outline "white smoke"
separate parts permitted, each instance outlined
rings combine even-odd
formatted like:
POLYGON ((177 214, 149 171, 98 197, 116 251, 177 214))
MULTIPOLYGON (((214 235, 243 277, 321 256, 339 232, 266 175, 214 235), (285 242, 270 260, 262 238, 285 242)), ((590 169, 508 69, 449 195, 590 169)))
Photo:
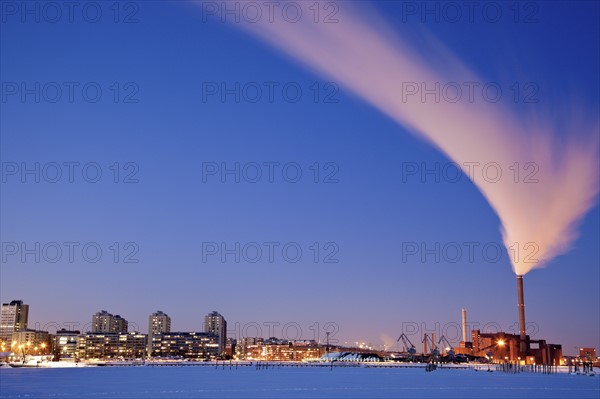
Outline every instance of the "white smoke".
POLYGON ((398 349, 399 346, 394 338, 388 335, 388 334, 383 333, 379 336, 386 350, 394 350, 398 349))
POLYGON ((526 118, 503 105, 482 100, 470 101, 465 95, 458 102, 423 100, 418 96, 406 97, 407 83, 425 83, 429 89, 439 82, 479 82, 483 81, 441 45, 429 40, 427 50, 415 49, 408 41, 401 38, 370 10, 354 9, 345 3, 337 23, 316 23, 306 16, 294 24, 278 17, 271 20, 264 18, 252 23, 242 21, 236 25, 257 36, 324 77, 338 83, 387 115, 409 130, 429 141, 470 174, 474 182, 501 220, 501 233, 515 272, 522 275, 568 250, 577 236, 577 224, 594 203, 599 189, 598 164, 598 119, 588 120, 566 114, 567 132, 560 132, 555 120, 540 116, 544 113, 556 116, 554 110, 542 110, 526 118), (474 164, 485 165, 495 161, 504 173, 498 182, 483 178, 481 173, 471 173, 474 164), (517 183, 509 172, 509 167, 517 163, 521 174, 517 183), (530 183, 524 183, 528 175, 530 183))

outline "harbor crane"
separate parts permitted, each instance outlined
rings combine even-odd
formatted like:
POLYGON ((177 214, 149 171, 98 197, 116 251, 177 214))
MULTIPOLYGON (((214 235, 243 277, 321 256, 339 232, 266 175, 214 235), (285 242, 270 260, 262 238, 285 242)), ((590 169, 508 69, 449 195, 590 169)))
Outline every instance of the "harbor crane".
POLYGON ((439 357, 440 352, 434 340, 431 335, 427 334, 424 334, 423 342, 426 346, 430 345, 431 350, 430 354, 435 358, 439 357))
POLYGON ((403 332, 397 340, 398 343, 401 339, 402 340, 404 347, 405 352, 406 352, 410 355, 411 359, 414 357, 417 351, 416 348, 409 339, 403 332))
POLYGON ((447 355, 452 360, 455 356, 455 352, 452 345, 451 344, 444 335, 442 335, 438 342, 445 350, 447 355))

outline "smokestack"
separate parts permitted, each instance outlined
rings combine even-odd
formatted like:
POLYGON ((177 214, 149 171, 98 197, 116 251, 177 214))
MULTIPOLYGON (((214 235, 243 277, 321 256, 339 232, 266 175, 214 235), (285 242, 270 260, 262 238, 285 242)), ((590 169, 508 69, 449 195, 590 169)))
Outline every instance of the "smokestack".
POLYGON ((467 343, 467 324, 466 313, 466 309, 462 308, 462 336, 463 342, 467 343))
POLYGON ((523 275, 517 275, 518 291, 518 300, 519 322, 520 348, 520 353, 526 353, 526 326, 525 319, 524 302, 523 279, 523 275))

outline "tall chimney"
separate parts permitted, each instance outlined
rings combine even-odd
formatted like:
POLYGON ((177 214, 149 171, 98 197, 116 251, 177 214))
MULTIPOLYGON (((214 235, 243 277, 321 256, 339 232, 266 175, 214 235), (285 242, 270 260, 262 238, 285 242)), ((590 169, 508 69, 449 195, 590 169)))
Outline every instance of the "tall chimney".
POLYGON ((526 351, 526 327, 524 305, 523 277, 522 275, 517 275, 518 291, 518 300, 519 322, 520 348, 520 351, 523 355, 526 351))
POLYGON ((466 313, 466 309, 462 308, 462 336, 463 342, 467 343, 467 324, 466 313))

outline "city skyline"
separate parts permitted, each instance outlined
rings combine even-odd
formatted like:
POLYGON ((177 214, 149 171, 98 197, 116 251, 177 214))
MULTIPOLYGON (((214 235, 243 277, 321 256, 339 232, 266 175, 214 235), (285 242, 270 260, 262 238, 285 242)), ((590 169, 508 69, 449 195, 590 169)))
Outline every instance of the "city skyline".
MULTIPOLYGON (((341 342, 336 336, 339 326, 331 322, 326 322, 322 332, 318 331, 319 322, 309 326, 310 335, 303 335, 302 326, 292 320, 282 323, 276 321, 262 322, 251 321, 241 325, 236 321, 230 324, 233 328, 229 329, 225 318, 218 312, 213 310, 203 316, 201 329, 172 329, 172 319, 168 313, 158 310, 149 314, 147 320, 147 331, 140 327, 135 323, 130 323, 125 317, 102 310, 93 314, 90 323, 69 322, 63 325, 53 322, 43 325, 38 322, 28 323, 29 305, 22 300, 14 300, 2 305, 3 315, 7 312, 4 309, 17 303, 27 308, 25 317, 19 320, 26 326, 22 328, 13 327, 11 333, 21 331, 56 334, 77 332, 77 336, 84 336, 88 334, 143 334, 149 338, 147 344, 151 345, 152 337, 164 334, 180 334, 187 330, 192 334, 210 333, 217 337, 216 344, 220 351, 223 355, 226 342, 230 339, 236 340, 255 339, 278 339, 301 342, 312 341, 322 345, 329 344, 340 347, 352 347, 386 351, 406 351, 405 345, 399 338, 389 345, 385 343, 374 343, 360 339, 341 342)), ((498 333, 518 336, 520 330, 517 322, 506 331, 496 322, 483 323, 467 321, 465 308, 461 311, 461 323, 451 322, 444 324, 426 325, 408 321, 402 328, 400 334, 422 343, 423 353, 427 353, 427 343, 423 342, 428 335, 433 340, 437 337, 456 348, 463 344, 465 336, 471 341, 471 335, 475 330, 491 337, 498 333)), ((537 325, 528 324, 527 336, 534 340, 541 339, 537 325)), ((562 353, 566 356, 574 356, 588 346, 581 344, 570 350, 566 346, 562 353)), ((10 345, 10 341, 3 338, 4 342, 10 345)))
MULTIPOLYGON (((300 325, 303 337, 324 339, 328 330, 340 342, 363 342, 391 346, 405 329, 454 333, 464 307, 469 311, 469 322, 518 334, 517 293, 510 251, 505 248, 499 215, 478 188, 440 148, 419 137, 343 84, 344 74, 326 78, 302 62, 229 21, 224 22, 193 2, 146 2, 133 9, 120 9, 118 24, 107 2, 100 23, 85 20, 23 23, 20 15, 3 14, 2 33, 0 136, 2 167, 0 201, 2 253, 0 267, 0 302, 21 298, 30 305, 29 326, 88 324, 93 313, 104 309, 145 330, 150 313, 160 309, 172 318, 172 331, 203 331, 204 315, 215 308, 227 318, 231 332, 256 323, 266 337, 270 328, 280 333, 287 322, 300 325), (98 101, 90 98, 98 87, 103 95, 98 101), (63 96, 54 102, 57 85, 63 96), (120 23, 128 16, 137 22, 120 23), (302 98, 292 97, 300 87, 302 98)), ((534 22, 522 21, 532 10, 504 8, 501 22, 489 22, 478 12, 476 22, 452 22, 443 16, 423 22, 421 14, 407 14, 401 2, 379 2, 370 6, 386 24, 380 31, 413 44, 426 62, 435 63, 439 54, 426 52, 428 41, 438 42, 479 77, 481 87, 501 88, 502 96, 496 105, 478 89, 473 104, 502 108, 525 118, 531 113, 556 125, 556 143, 586 134, 570 124, 572 114, 595 115, 600 103, 598 2, 584 2, 575 7, 557 2, 541 2, 534 22)), ((525 275, 527 320, 534 335, 563 345, 564 354, 574 354, 577 347, 600 347, 600 256, 599 252, 600 210, 596 201, 579 225, 572 249, 525 275)), ((520 191, 535 167, 520 159, 517 166, 489 158, 520 191)), ((519 200, 532 202, 523 212, 540 220, 531 194, 519 200)), ((425 102, 449 100, 441 91, 425 97, 425 102)), ((345 10, 340 6, 339 25, 343 27, 345 10)), ((516 248, 530 254, 521 241, 516 248)), ((440 82, 443 90, 455 87, 440 82)), ((323 9, 320 18, 332 11, 323 9)))
MULTIPOLYGON (((381 361, 385 359, 399 361, 415 361, 415 356, 459 363, 477 359, 505 359, 513 363, 523 359, 527 364, 562 365, 569 363, 575 355, 564 355, 561 344, 552 344, 520 329, 519 334, 485 330, 478 327, 468 327, 466 308, 461 310, 461 328, 462 339, 457 345, 447 338, 446 334, 435 331, 425 331, 422 341, 423 348, 420 354, 408 336, 415 332, 403 332, 396 342, 403 342, 396 347, 374 346, 370 343, 342 344, 330 338, 330 333, 326 332, 326 340, 303 338, 297 335, 292 338, 285 336, 286 326, 283 337, 276 337, 271 328, 278 323, 270 323, 268 336, 244 334, 231 336, 227 328, 227 320, 215 310, 205 315, 203 332, 171 331, 171 318, 161 310, 148 315, 148 330, 146 334, 129 328, 128 321, 119 315, 114 315, 103 309, 92 316, 91 329, 75 330, 56 327, 55 332, 28 328, 27 305, 21 300, 14 300, 9 303, 2 304, 0 315, 3 320, 3 336, 0 340, 0 352, 3 356, 22 357, 29 355, 54 356, 56 361, 62 358, 76 359, 144 359, 148 358, 165 359, 206 359, 296 361, 315 361, 335 350, 342 357, 348 356, 348 361, 381 361), (9 329, 11 333, 7 340, 5 336, 9 329)), ((579 359, 595 359, 595 348, 578 347, 579 359)))

